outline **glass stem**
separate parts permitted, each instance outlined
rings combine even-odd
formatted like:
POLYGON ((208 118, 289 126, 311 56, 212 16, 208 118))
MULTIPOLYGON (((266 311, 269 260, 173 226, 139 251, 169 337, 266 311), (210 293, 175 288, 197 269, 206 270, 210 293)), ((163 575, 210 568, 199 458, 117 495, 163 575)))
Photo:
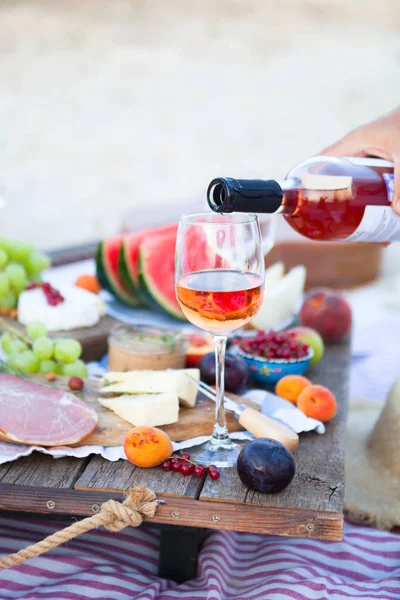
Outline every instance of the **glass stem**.
POLYGON ((226 424, 224 401, 225 387, 224 373, 225 363, 225 355, 227 336, 217 335, 214 338, 216 369, 216 418, 213 432, 211 442, 218 443, 229 440, 229 436, 226 424))

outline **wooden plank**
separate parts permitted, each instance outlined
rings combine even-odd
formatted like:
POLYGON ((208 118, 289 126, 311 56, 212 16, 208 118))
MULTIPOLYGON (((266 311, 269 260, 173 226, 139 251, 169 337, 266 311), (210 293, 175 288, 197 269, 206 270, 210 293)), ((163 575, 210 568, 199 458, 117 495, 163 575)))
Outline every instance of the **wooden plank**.
MULTIPOLYGON (((159 495, 159 499, 163 502, 150 522, 222 530, 232 530, 245 532, 338 541, 342 540, 343 524, 343 515, 339 513, 300 510, 283 508, 266 507, 262 510, 256 505, 240 505, 228 502, 201 502, 195 499, 159 495)), ((90 515, 97 512, 102 503, 112 498, 122 500, 123 494, 85 490, 30 488, 28 495, 24 487, 14 485, 0 484, 0 510, 8 510, 70 515, 90 515)))
POLYGON ((202 480, 193 476, 185 477, 179 473, 165 472, 159 467, 150 469, 141 469, 124 460, 116 462, 109 462, 97 456, 92 458, 74 485, 76 490, 95 490, 111 492, 121 492, 138 485, 145 485, 158 494, 163 494, 169 496, 183 496, 197 498, 202 485, 202 480))
POLYGON ((35 453, 27 457, 23 457, 12 463, 0 466, 0 487, 4 484, 12 484, 24 487, 29 498, 32 488, 70 488, 79 476, 87 463, 87 459, 79 459, 71 457, 60 458, 55 460, 52 456, 35 453))
POLYGON ((296 508, 305 510, 343 512, 344 484, 344 460, 345 426, 347 407, 349 362, 350 358, 350 347, 347 343, 342 345, 328 346, 324 358, 309 375, 313 382, 327 386, 333 391, 338 401, 338 414, 332 422, 327 424, 325 435, 320 435, 314 432, 300 435, 300 445, 295 453, 296 467, 296 475, 289 487, 279 494, 274 495, 255 492, 246 488, 240 481, 235 468, 222 470, 220 479, 216 481, 207 479, 200 495, 200 500, 226 501, 278 508, 296 508))
POLYGON ((76 262, 96 257, 95 256, 99 241, 94 241, 84 244, 71 246, 48 250, 47 252, 51 259, 53 266, 58 266, 76 262))

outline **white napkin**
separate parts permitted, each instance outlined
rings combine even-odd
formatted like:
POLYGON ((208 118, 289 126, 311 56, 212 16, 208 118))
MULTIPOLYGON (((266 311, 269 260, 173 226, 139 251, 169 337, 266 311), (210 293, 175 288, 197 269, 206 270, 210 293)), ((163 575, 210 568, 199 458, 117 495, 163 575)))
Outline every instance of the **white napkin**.
POLYGON ((319 434, 325 433, 325 425, 320 421, 308 417, 294 405, 290 402, 267 391, 256 389, 248 392, 243 396, 261 406, 261 412, 266 415, 279 421, 293 429, 297 433, 307 432, 315 430, 319 434))
MULTIPOLYGON (((100 455, 105 459, 113 462, 126 458, 124 451, 123 446, 110 447, 92 446, 84 446, 75 448, 69 447, 49 447, 47 448, 39 446, 22 445, 3 442, 0 442, 0 465, 9 462, 16 460, 22 457, 28 456, 35 451, 52 456, 56 458, 70 457, 83 458, 93 454, 100 455)), ((179 442, 173 442, 173 450, 174 452, 202 444, 210 440, 212 436, 202 436, 179 442)), ((245 431, 231 434, 231 438, 235 440, 249 440, 254 439, 252 435, 245 431)))

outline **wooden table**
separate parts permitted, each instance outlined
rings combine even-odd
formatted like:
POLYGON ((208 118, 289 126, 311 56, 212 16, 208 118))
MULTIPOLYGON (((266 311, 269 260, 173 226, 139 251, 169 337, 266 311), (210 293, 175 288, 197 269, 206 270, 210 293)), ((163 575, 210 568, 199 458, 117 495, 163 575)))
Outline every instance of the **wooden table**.
MULTIPOLYGON (((338 413, 323 436, 313 433, 302 434, 299 446, 295 454, 296 474, 290 486, 280 494, 271 495, 254 492, 241 484, 235 468, 222 470, 220 480, 200 479, 155 469, 140 469, 125 461, 109 462, 97 456, 82 459, 70 458, 55 459, 38 453, 0 466, 0 509, 7 510, 66 515, 90 515, 97 512, 101 503, 111 498, 122 499, 124 491, 139 484, 144 484, 157 493, 158 498, 164 501, 151 521, 158 524, 197 528, 203 530, 214 529, 335 540, 341 540, 343 528, 344 468, 344 441, 347 404, 350 349, 347 343, 328 347, 323 360, 309 374, 313 381, 327 386, 335 393, 339 407, 338 413)), ((183 561, 193 560, 201 537, 191 531, 188 537, 182 528, 180 543, 176 543, 176 530, 166 529, 162 535, 161 550, 168 548, 164 555, 167 565, 161 565, 161 574, 180 580, 186 579, 191 569, 184 569, 183 561), (181 564, 180 571, 174 575, 173 568, 181 564)))

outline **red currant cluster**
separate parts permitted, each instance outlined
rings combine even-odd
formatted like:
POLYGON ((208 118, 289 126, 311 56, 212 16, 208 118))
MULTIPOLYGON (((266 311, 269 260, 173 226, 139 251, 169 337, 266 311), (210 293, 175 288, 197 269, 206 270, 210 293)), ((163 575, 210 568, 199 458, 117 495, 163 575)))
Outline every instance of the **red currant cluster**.
POLYGON ((60 293, 59 291, 54 288, 48 283, 34 283, 29 284, 26 288, 26 290, 30 290, 38 288, 42 288, 48 304, 52 306, 56 306, 64 301, 64 297, 60 293))
POLYGON ((235 340, 235 343, 239 344, 239 348, 245 353, 262 357, 269 359, 297 359, 305 357, 309 351, 309 346, 296 341, 295 336, 296 334, 292 332, 277 332, 271 331, 267 333, 263 331, 258 331, 254 337, 250 339, 235 340))
POLYGON ((161 464, 161 468, 165 471, 171 471, 178 472, 185 476, 188 476, 192 474, 197 477, 202 477, 207 473, 212 480, 216 480, 220 477, 220 473, 216 466, 212 465, 205 467, 202 465, 196 465, 196 463, 192 461, 189 453, 184 452, 177 456, 172 456, 167 459, 161 464))

